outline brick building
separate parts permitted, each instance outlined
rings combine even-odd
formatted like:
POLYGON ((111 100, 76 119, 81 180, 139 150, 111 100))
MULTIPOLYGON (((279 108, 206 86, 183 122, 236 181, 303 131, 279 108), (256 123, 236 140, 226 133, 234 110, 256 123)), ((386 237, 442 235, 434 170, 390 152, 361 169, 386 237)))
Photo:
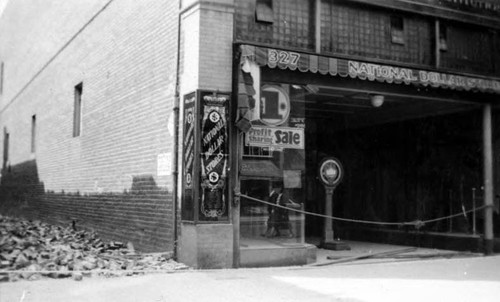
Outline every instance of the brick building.
POLYGON ((342 247, 336 238, 385 242, 492 252, 494 243, 493 230, 499 226, 493 207, 498 168, 500 137, 495 128, 500 86, 500 7, 495 1, 273 0, 159 1, 93 0, 80 3, 9 1, 0 20, 0 116, 2 165, 0 191, 0 212, 96 230, 104 238, 131 242, 141 251, 175 251, 179 260, 196 267, 226 267, 298 264, 315 261, 315 245, 342 247), (342 218, 332 222, 305 212, 342 218), (476 213, 470 209, 488 205, 476 213))
POLYGON ((9 1, 1 20, 2 86, 1 111, 3 163, 2 174, 2 206, 14 202, 22 214, 62 224, 76 222, 77 226, 96 229, 105 238, 134 242, 137 247, 144 250, 172 250, 174 238, 172 188, 172 181, 170 175, 157 175, 156 169, 159 156, 173 154, 172 136, 167 125, 174 105, 177 53, 177 22, 178 3, 165 1, 151 1, 140 3, 129 1, 96 1, 72 3, 54 1, 50 3, 9 1))

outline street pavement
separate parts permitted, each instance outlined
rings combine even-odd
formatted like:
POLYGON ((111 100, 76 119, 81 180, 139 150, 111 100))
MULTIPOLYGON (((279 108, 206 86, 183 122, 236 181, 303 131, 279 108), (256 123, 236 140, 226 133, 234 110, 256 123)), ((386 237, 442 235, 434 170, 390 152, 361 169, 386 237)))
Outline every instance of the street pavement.
MULTIPOLYGON (((35 281, 20 281, 0 284, 0 302, 65 301, 148 301, 155 302, 178 301, 273 301, 343 301, 347 302, 380 301, 388 302, 395 301, 454 301, 500 301, 500 255, 486 257, 477 255, 471 256, 458 255, 451 258, 424 258, 420 257, 397 259, 390 258, 358 260, 330 265, 270 268, 209 270, 189 270, 124 277, 107 278, 101 277, 84 278, 81 282, 70 279, 46 279, 35 281)), ((343 256, 341 252, 318 250, 318 263, 327 264, 326 256, 343 256)))

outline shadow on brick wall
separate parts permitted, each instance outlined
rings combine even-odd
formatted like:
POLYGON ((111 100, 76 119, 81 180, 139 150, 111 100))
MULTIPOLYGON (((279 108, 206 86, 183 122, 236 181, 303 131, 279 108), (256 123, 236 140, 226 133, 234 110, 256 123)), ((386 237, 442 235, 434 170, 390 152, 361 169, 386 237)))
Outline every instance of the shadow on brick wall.
POLYGON ((36 216, 32 211, 33 206, 38 203, 44 194, 44 184, 39 179, 36 160, 31 160, 13 166, 4 164, 1 171, 0 186, 0 211, 2 214, 28 218, 29 219, 36 216))
POLYGON ((30 219, 37 219, 50 223, 63 226, 71 226, 77 229, 95 230, 104 240, 120 241, 125 243, 131 242, 138 251, 147 252, 157 252, 172 251, 174 244, 174 218, 172 193, 165 189, 158 186, 152 175, 141 175, 133 176, 131 187, 123 192, 87 193, 83 194, 77 193, 46 191, 43 184, 39 178, 36 160, 32 160, 14 166, 2 168, 2 177, 0 183, 0 214, 30 219))

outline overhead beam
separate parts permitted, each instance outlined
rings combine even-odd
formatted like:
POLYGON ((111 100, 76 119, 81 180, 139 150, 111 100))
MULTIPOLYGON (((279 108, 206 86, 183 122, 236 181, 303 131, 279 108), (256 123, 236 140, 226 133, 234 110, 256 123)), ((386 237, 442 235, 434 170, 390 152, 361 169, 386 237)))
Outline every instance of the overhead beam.
POLYGON ((473 24, 499 29, 500 29, 500 14, 490 13, 492 14, 486 14, 487 10, 481 10, 472 8, 469 10, 459 10, 445 3, 441 2, 439 4, 427 1, 405 0, 400 0, 396 1, 392 0, 336 0, 340 3, 357 3, 366 5, 382 7, 397 10, 435 17, 443 19, 447 19, 457 21, 464 23, 473 24))

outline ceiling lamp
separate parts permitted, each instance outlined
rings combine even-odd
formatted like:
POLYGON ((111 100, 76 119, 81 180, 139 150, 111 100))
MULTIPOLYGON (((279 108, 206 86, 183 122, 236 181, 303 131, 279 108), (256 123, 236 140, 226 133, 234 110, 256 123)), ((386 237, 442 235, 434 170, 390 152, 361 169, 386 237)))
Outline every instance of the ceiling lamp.
POLYGON ((385 99, 383 95, 370 95, 370 99, 371 103, 372 106, 377 108, 383 105, 385 99))

